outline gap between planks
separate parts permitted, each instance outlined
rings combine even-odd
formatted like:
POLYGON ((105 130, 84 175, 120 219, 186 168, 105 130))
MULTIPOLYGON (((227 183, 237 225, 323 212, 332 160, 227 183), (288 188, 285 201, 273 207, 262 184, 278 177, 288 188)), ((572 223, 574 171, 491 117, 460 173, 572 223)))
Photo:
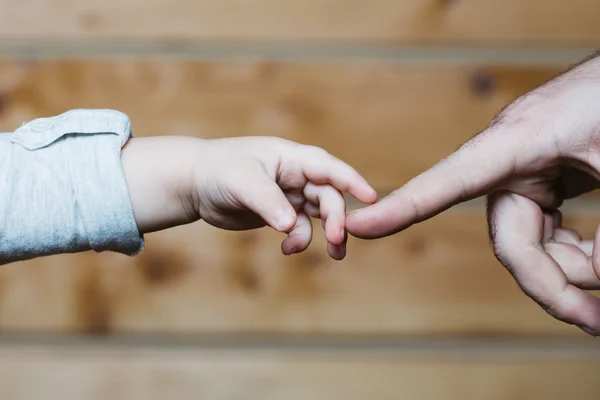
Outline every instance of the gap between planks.
POLYGON ((600 358, 600 341, 590 338, 576 340, 546 339, 450 339, 374 337, 361 338, 326 336, 258 336, 246 335, 194 336, 118 335, 106 337, 30 334, 21 335, 11 334, 0 336, 0 349, 23 350, 27 351, 36 349, 110 351, 211 351, 224 353, 255 352, 288 353, 346 355, 350 356, 359 355, 417 357, 480 359, 549 358, 600 358))
POLYGON ((370 61, 411 64, 491 64, 514 65, 566 65, 575 63, 596 52, 597 48, 583 47, 514 47, 492 46, 406 46, 384 45, 338 45, 334 44, 314 45, 290 44, 217 44, 213 43, 193 44, 163 44, 109 43, 24 43, 0 41, 0 57, 5 58, 41 59, 88 58, 162 58, 193 59, 203 60, 254 59, 280 61, 339 61, 366 62, 370 61))

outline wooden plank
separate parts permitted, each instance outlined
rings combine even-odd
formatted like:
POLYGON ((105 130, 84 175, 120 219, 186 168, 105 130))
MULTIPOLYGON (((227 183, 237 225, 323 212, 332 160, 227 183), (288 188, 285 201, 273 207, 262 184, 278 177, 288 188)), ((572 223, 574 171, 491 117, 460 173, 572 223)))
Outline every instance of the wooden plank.
MULTIPOLYGON (((45 332, 290 333, 436 335, 580 335, 576 330, 554 321, 523 295, 490 253, 483 215, 452 213, 418 226, 398 236, 375 242, 351 241, 349 258, 339 265, 326 259, 322 235, 307 255, 286 258, 278 254, 280 236, 272 232, 226 233, 198 224, 150 236, 146 253, 134 259, 109 254, 60 256, 5 267, 0 270, 0 330, 4 332, 45 332)), ((151 61, 46 61, 29 64, 6 61, 0 63, 0 130, 11 130, 33 117, 53 115, 74 107, 108 107, 120 109, 132 115, 136 135, 182 134, 215 137, 242 135, 275 135, 322 146, 356 166, 380 190, 392 189, 429 166, 484 126, 500 107, 556 73, 556 69, 467 65, 437 66, 325 63, 209 62, 155 60, 151 61)), ((596 214, 578 214, 574 224, 592 236, 596 227, 596 214)))
POLYGON ((64 400, 95 399, 185 399, 200 398, 208 400, 225 399, 336 399, 361 400, 367 398, 385 399, 410 398, 461 400, 499 399, 563 399, 572 397, 583 400, 597 399, 600 395, 597 372, 600 361, 599 357, 537 357, 501 358, 493 357, 471 358, 459 357, 437 358, 388 354, 319 354, 301 350, 280 352, 258 351, 214 351, 194 348, 175 350, 125 349, 37 346, 29 349, 7 347, 0 349, 0 387, 4 396, 11 399, 30 400, 53 398, 64 400))
POLYGON ((458 64, 446 66, 387 64, 382 62, 360 63, 280 63, 253 61, 200 62, 169 60, 137 61, 45 61, 29 64, 8 61, 0 62, 0 131, 13 131, 24 121, 37 117, 54 115, 72 108, 117 108, 132 116, 134 133, 141 136, 172 134, 196 135, 208 138, 249 135, 273 135, 323 147, 356 167, 374 186, 383 191, 392 190, 444 157, 477 132, 485 128, 494 115, 505 105, 558 73, 560 68, 512 67, 458 64))
POLYGON ((587 0, 508 0, 500 2, 492 0, 465 0, 459 1, 435 0, 360 0, 349 2, 337 0, 299 0, 282 2, 275 0, 246 1, 236 0, 207 1, 174 0, 170 2, 133 0, 125 2, 93 0, 82 2, 71 0, 48 0, 41 2, 2 0, 0 4, 0 39, 7 40, 87 42, 93 41, 191 42, 208 41, 224 42, 239 41, 299 42, 438 43, 499 43, 528 44, 532 43, 595 44, 600 40, 600 29, 596 17, 600 11, 598 2, 587 0))
MULTIPOLYGON (((240 233, 220 231, 201 223, 149 235, 146 250, 135 259, 113 254, 83 254, 51 257, 5 266, 0 271, 0 332, 31 332, 207 334, 291 334, 513 336, 584 336, 578 330, 554 320, 522 293, 508 273, 495 260, 489 247, 484 217, 480 213, 453 211, 393 237, 377 241, 350 240, 348 258, 339 264, 328 259, 320 228, 309 252, 287 258, 279 253, 280 234, 270 230, 240 233)), ((584 236, 593 236, 600 214, 580 214, 571 220, 584 236)))

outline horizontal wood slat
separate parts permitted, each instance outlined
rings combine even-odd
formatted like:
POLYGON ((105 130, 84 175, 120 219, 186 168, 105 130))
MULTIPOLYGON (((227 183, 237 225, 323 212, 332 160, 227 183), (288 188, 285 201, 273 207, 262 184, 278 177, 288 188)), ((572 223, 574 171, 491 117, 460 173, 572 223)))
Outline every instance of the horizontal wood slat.
POLYGON ((0 387, 5 398, 26 400, 54 398, 64 400, 95 399, 136 400, 200 398, 210 400, 239 398, 268 400, 323 399, 382 399, 412 398, 460 400, 505 399, 523 400, 576 398, 583 400, 597 399, 600 395, 597 372, 600 361, 597 357, 574 358, 570 357, 521 358, 509 359, 490 357, 467 359, 463 357, 435 358, 412 356, 373 354, 344 355, 307 353, 303 350, 280 352, 258 351, 231 352, 191 349, 167 350, 98 348, 93 350, 80 348, 55 348, 51 346, 39 346, 29 349, 0 348, 0 387))
POLYGON ((208 1, 175 0, 168 2, 158 0, 108 1, 92 0, 84 2, 72 0, 18 1, 0 0, 0 39, 5 40, 86 42, 91 41, 195 42, 208 41, 328 42, 391 43, 477 43, 546 44, 550 43, 571 44, 597 44, 600 40, 600 27, 596 18, 600 11, 600 3, 589 0, 506 0, 501 2, 492 0, 462 0, 458 1, 436 0, 360 0, 351 2, 336 0, 298 0, 282 2, 275 0, 244 1, 234 0, 208 1))
MULTIPOLYGON (((375 335, 538 336, 584 336, 578 330, 554 320, 522 293, 507 272, 494 259, 488 242, 484 216, 478 213, 452 211, 396 236, 376 241, 350 240, 348 258, 340 264, 327 259, 323 235, 316 226, 316 237, 309 252, 287 258, 279 253, 280 234, 267 229, 242 233, 220 231, 201 223, 149 235, 146 250, 135 259, 113 254, 82 254, 51 257, 6 266, 0 269, 0 331, 5 332, 156 333, 313 334, 375 335)), ((587 238, 594 234, 600 214, 581 214, 566 220, 587 238)))
POLYGON ((174 134, 195 135, 207 138, 250 135, 273 135, 323 147, 353 165, 380 191, 392 190, 455 150, 460 144, 485 127, 502 107, 558 73, 560 68, 513 67, 468 65, 445 66, 388 64, 379 62, 365 63, 282 63, 241 61, 201 62, 168 60, 140 61, 41 61, 36 64, 0 61, 0 131, 12 131, 31 118, 55 115, 72 108, 117 108, 132 116, 134 133, 139 136, 174 134))

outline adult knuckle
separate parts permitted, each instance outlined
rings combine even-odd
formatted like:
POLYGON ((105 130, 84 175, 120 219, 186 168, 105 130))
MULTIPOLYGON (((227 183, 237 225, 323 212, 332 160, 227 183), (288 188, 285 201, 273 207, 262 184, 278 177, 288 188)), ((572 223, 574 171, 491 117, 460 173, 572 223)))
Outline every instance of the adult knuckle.
POLYGON ((530 123, 536 120, 536 116, 540 114, 547 103, 548 95, 538 89, 520 96, 501 110, 492 120, 489 126, 491 128, 500 125, 504 127, 530 123))

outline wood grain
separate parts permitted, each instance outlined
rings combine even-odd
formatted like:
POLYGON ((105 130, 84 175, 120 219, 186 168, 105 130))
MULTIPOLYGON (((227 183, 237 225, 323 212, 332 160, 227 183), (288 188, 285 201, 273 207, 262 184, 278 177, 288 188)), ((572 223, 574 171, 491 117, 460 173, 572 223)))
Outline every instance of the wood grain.
POLYGON ((324 354, 302 351, 220 351, 190 348, 161 350, 100 347, 94 349, 36 346, 30 349, 3 347, 0 351, 0 386, 6 398, 24 400, 55 398, 65 400, 93 399, 136 400, 201 398, 206 400, 229 399, 356 399, 374 398, 383 400, 402 398, 419 399, 477 400, 512 399, 516 400, 577 398, 583 400, 597 399, 600 395, 600 386, 597 380, 598 357, 523 357, 514 358, 494 357, 466 358, 462 356, 439 358, 390 354, 324 354))
POLYGON ((446 43, 574 44, 597 44, 600 39, 600 29, 596 17, 600 11, 598 2, 587 0, 508 0, 499 2, 492 0, 463 0, 459 1, 439 0, 359 0, 350 2, 337 0, 298 0, 282 2, 275 0, 241 1, 235 0, 207 1, 174 0, 167 3, 159 0, 106 1, 94 0, 83 2, 72 0, 19 1, 0 0, 0 40, 39 42, 57 41, 78 42, 105 41, 184 43, 208 41, 221 42, 325 42, 348 43, 446 43))
MULTIPOLYGON (((280 234, 270 230, 241 233, 221 231, 200 223, 150 235, 144 252, 135 259, 113 254, 83 254, 51 257, 5 266, 0 271, 0 332, 9 332, 204 334, 300 334, 456 336, 527 336, 584 337, 578 330, 554 320, 522 293, 508 273, 495 260, 489 247, 484 216, 478 213, 452 211, 396 236, 376 241, 350 240, 348 258, 340 264, 328 259, 320 228, 309 252, 288 258, 279 253, 280 234)), ((600 219, 599 214, 579 214, 566 221, 587 237, 592 236, 600 219)))
POLYGON ((32 118, 55 115, 72 108, 115 108, 130 114, 135 135, 141 136, 174 134, 195 135, 208 138, 253 135, 272 135, 322 147, 353 165, 380 191, 392 190, 443 158, 476 133, 482 130, 502 107, 558 73, 561 68, 511 67, 460 64, 447 66, 387 64, 382 62, 356 63, 280 63, 253 61, 198 62, 154 59, 150 61, 41 61, 36 63, 0 62, 0 131, 11 131, 32 118))
MULTIPOLYGON (((578 331, 552 319, 522 294, 507 272, 493 259, 482 210, 471 213, 453 212, 417 226, 397 236, 376 242, 351 241, 349 258, 341 264, 326 259, 322 235, 308 254, 287 258, 279 255, 280 236, 267 230, 249 233, 223 232, 198 224, 150 236, 145 254, 134 259, 111 254, 59 256, 11 265, 0 270, 0 332, 158 333, 243 333, 446 335, 468 336, 581 335, 578 331)), ((10 130, 35 117, 54 115, 72 108, 118 108, 132 116, 135 135, 185 134, 212 137, 247 135, 275 135, 323 147, 357 167, 380 191, 391 190, 439 160, 484 126, 502 106, 559 72, 558 68, 514 67, 457 64, 444 66, 371 63, 281 63, 250 61, 206 62, 156 59, 144 61, 50 60, 28 63, 0 61, 0 130, 10 130)), ((599 214, 575 213, 573 223, 590 237, 595 232, 599 214)))

